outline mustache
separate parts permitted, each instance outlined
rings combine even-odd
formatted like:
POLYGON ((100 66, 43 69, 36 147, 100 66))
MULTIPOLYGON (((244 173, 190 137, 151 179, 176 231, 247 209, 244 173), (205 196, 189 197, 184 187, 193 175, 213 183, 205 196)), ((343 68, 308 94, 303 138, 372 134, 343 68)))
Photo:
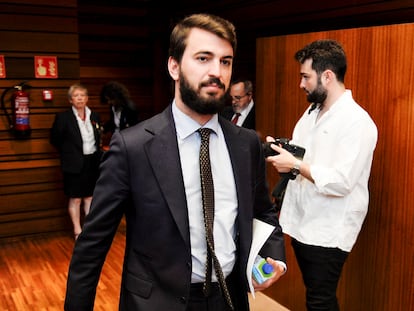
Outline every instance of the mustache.
POLYGON ((200 87, 208 86, 214 84, 216 84, 219 88, 224 89, 225 87, 225 86, 220 80, 220 79, 213 77, 211 78, 207 81, 200 83, 200 87))

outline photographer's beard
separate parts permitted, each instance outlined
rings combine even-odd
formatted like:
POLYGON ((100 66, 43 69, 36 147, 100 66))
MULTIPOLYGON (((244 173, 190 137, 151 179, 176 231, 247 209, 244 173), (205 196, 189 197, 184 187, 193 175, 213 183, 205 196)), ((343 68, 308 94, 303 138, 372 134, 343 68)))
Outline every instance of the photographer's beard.
POLYGON ((217 78, 210 78, 208 81, 200 83, 198 90, 194 90, 190 85, 188 81, 185 77, 181 71, 179 78, 180 82, 180 90, 181 98, 185 105, 194 111, 200 114, 204 115, 208 115, 215 114, 219 112, 224 108, 226 101, 226 93, 219 97, 215 99, 213 96, 206 98, 201 97, 200 93, 200 89, 204 86, 211 84, 217 84, 219 88, 225 89, 225 85, 217 78))
POLYGON ((327 97, 327 92, 325 88, 323 87, 320 76, 318 76, 317 86, 316 87, 313 91, 308 93, 307 96, 307 101, 311 103, 317 104, 321 105, 319 106, 321 107, 325 101, 327 97))

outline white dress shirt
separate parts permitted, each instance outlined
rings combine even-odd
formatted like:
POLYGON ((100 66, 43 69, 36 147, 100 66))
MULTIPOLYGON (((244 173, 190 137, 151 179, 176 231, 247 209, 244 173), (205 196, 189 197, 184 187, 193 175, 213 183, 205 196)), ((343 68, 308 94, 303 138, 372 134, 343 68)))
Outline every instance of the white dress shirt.
POLYGON ((350 251, 355 243, 367 212, 369 198, 368 183, 374 150, 377 142, 377 128, 370 116, 353 100, 351 91, 347 90, 317 122, 319 108, 308 114, 308 109, 295 126, 292 143, 304 147, 306 151, 303 161, 310 164, 310 169, 314 184, 300 175, 294 180, 289 182, 284 198, 280 216, 280 223, 284 232, 301 242, 306 244, 327 247, 337 247, 345 251, 350 251))
MULTIPOLYGON (((235 238, 236 232, 235 222, 237 215, 237 195, 233 172, 229 154, 222 130, 218 120, 218 116, 214 115, 212 119, 202 127, 212 129, 209 146, 211 165, 214 187, 214 202, 215 206, 214 221, 214 235, 215 251, 222 268, 225 278, 231 273, 235 264, 236 252, 235 238)), ((177 138, 186 196, 189 220, 192 261, 192 283, 205 282, 205 263, 207 254, 200 181, 199 154, 201 139, 197 130, 202 126, 179 110, 174 101, 172 111, 177 133, 177 138)), ((212 280, 217 281, 216 275, 213 269, 212 280)))
POLYGON ((90 119, 91 111, 88 107, 85 107, 85 120, 82 120, 79 116, 77 111, 72 105, 72 110, 77 120, 81 134, 82 138, 83 146, 83 153, 84 155, 88 155, 93 154, 97 150, 95 142, 95 137, 93 127, 90 119))
POLYGON ((122 110, 121 109, 117 110, 116 110, 114 106, 111 107, 113 114, 114 117, 115 131, 119 131, 120 129, 120 122, 122 110))

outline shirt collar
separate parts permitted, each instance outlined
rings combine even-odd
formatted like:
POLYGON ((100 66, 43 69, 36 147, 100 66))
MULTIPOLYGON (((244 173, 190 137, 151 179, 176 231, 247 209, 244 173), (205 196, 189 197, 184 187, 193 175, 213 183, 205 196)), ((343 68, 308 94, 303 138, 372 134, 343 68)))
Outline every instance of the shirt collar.
MULTIPOLYGON (((86 120, 90 119, 91 111, 86 105, 85 107, 85 120, 86 120)), ((73 113, 77 119, 81 119, 80 118, 78 114, 78 112, 74 106, 72 104, 72 109, 73 113)))
POLYGON ((240 113, 242 116, 247 116, 252 108, 254 104, 253 98, 249 103, 240 113))
POLYGON ((348 100, 352 100, 352 91, 348 89, 334 102, 334 103, 327 112, 329 112, 329 114, 335 113, 338 110, 345 104, 345 105, 350 101, 348 100))
POLYGON ((218 115, 214 114, 212 118, 203 126, 200 126, 200 124, 190 117, 181 111, 177 106, 175 100, 174 100, 172 104, 172 112, 178 137, 181 139, 184 139, 196 132, 200 127, 212 129, 215 133, 218 133, 218 129, 219 125, 218 120, 218 115))

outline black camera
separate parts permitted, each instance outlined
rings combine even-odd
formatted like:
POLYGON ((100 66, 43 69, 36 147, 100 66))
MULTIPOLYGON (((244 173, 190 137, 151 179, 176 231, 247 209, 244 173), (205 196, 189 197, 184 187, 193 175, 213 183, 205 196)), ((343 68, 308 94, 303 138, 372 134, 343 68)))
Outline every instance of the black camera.
POLYGON ((305 152, 305 148, 292 144, 290 144, 290 140, 287 138, 276 138, 275 141, 271 142, 266 142, 263 144, 263 148, 265 157, 274 156, 279 154, 279 153, 271 148, 271 144, 275 144, 281 147, 289 152, 297 158, 299 159, 303 159, 305 152))
MULTIPOLYGON (((274 156, 280 154, 271 148, 271 144, 276 144, 289 152, 297 158, 301 160, 303 159, 305 152, 305 148, 292 144, 290 144, 290 140, 287 138, 277 138, 272 142, 267 142, 263 143, 263 148, 265 157, 274 156)), ((294 180, 297 176, 291 172, 287 173, 280 173, 280 178, 278 182, 272 191, 272 195, 274 198, 274 205, 278 213, 281 208, 285 191, 289 180, 294 180)))

